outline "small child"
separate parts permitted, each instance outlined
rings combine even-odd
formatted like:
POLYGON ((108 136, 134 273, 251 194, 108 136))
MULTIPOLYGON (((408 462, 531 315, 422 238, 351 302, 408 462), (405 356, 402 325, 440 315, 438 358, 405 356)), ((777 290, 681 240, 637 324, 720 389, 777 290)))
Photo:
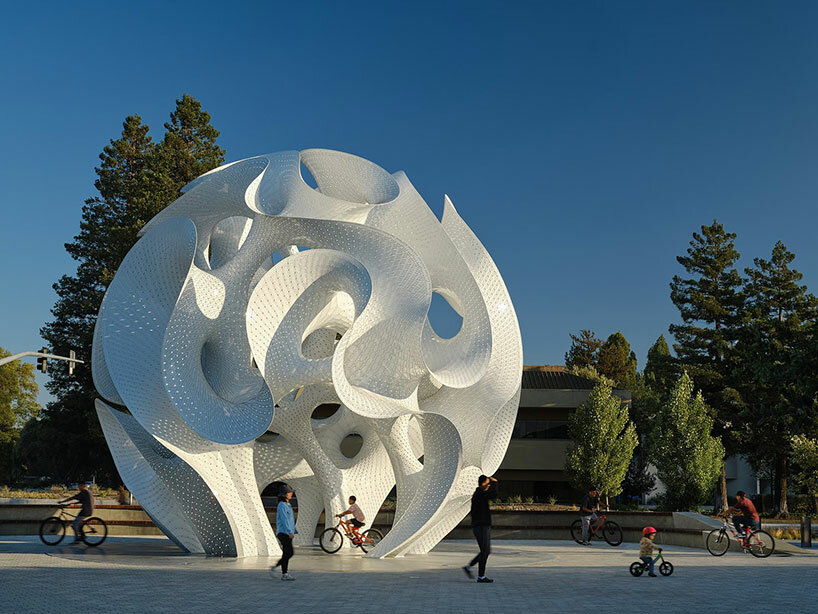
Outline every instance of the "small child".
POLYGON ((649 576, 652 577, 656 577, 654 570, 654 560, 652 555, 655 547, 660 553, 663 550, 657 546, 655 546, 653 542, 657 534, 657 530, 650 526, 643 528, 643 536, 640 542, 640 551, 639 555, 641 560, 648 566, 649 576))
POLYGON ((355 496, 350 496, 348 501, 350 507, 345 511, 335 516, 341 518, 346 515, 350 514, 354 517, 348 522, 351 527, 354 534, 360 539, 358 529, 365 525, 365 518, 364 514, 356 502, 357 500, 355 496))

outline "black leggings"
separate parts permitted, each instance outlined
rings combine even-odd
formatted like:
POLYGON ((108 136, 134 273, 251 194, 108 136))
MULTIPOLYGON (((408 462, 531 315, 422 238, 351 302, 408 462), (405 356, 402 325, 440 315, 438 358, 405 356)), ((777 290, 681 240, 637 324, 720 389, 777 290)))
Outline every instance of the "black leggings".
POLYGON ((277 564, 281 566, 281 570, 283 574, 288 573, 288 564, 294 553, 292 539, 288 534, 278 532, 277 537, 280 543, 282 550, 282 557, 277 564))
POLYGON ((470 567, 478 563, 478 576, 481 577, 485 576, 486 570, 486 562, 491 550, 490 545, 490 526, 477 526, 473 528, 473 532, 478 544, 480 551, 478 555, 474 557, 470 563, 470 567))

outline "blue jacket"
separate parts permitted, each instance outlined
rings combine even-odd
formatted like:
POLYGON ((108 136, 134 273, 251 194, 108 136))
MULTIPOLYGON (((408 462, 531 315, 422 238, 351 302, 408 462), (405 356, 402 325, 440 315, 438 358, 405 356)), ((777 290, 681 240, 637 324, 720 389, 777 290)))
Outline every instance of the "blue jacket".
POLYGON ((276 523, 276 533, 293 534, 297 533, 295 526, 294 514, 291 505, 285 501, 280 501, 277 506, 276 523))

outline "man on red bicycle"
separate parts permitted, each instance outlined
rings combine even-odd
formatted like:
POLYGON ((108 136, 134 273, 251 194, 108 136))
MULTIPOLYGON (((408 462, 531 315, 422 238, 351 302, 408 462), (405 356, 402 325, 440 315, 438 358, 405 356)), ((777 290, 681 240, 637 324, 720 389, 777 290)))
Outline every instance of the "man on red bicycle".
POLYGON ((589 539, 590 526, 591 522, 597 519, 596 511, 599 507, 599 500, 596 487, 591 487, 588 492, 584 497, 580 506, 580 514, 582 525, 582 545, 591 546, 589 539))
POLYGON ((736 494, 737 500, 735 506, 729 508, 720 514, 720 516, 727 516, 736 513, 740 515, 734 515, 733 520, 734 525, 739 535, 744 536, 745 532, 744 528, 747 527, 754 530, 760 529, 760 518, 754 505, 743 490, 739 490, 736 494))
POLYGON ((335 516, 341 518, 346 515, 350 514, 354 517, 347 522, 357 541, 362 540, 358 530, 365 525, 365 515, 357 504, 357 500, 355 496, 350 496, 348 501, 350 507, 345 511, 335 516))

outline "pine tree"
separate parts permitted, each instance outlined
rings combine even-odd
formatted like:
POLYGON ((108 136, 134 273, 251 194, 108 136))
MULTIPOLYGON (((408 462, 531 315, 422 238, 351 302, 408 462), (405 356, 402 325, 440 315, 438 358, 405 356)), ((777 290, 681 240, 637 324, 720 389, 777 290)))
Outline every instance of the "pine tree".
POLYGON ((573 485, 586 492, 590 486, 596 486, 605 497, 618 495, 622 490, 622 485, 637 443, 635 428, 629 421, 628 410, 619 397, 613 395, 611 386, 600 382, 594 387, 585 403, 576 409, 569 419, 568 429, 572 443, 568 450, 565 468, 573 485))
MULTIPOLYGON (((734 371, 734 349, 740 324, 744 316, 744 297, 742 291, 742 279, 735 267, 740 255, 735 248, 735 234, 726 232, 723 225, 714 220, 710 226, 701 226, 701 234, 695 232, 686 256, 678 256, 678 260, 690 277, 674 276, 671 285, 671 299, 680 312, 684 324, 671 324, 669 328, 676 340, 674 347, 679 362, 698 384, 707 403, 716 413, 716 426, 731 451, 735 450, 736 442, 730 438, 736 411, 741 402, 730 376, 734 371)), ((723 506, 727 506, 726 475, 723 467, 720 487, 723 506)))
POLYGON ((53 371, 47 387, 57 399, 43 411, 41 420, 29 422, 23 430, 15 455, 18 463, 28 471, 50 476, 58 480, 82 479, 96 475, 99 482, 115 482, 117 474, 94 411, 95 392, 90 366, 93 329, 102 296, 124 257, 137 240, 139 229, 179 195, 183 185, 224 162, 224 151, 214 143, 219 134, 209 123, 210 117, 195 99, 185 94, 176 104, 162 141, 157 144, 151 139, 148 128, 136 114, 126 118, 120 138, 111 141, 101 153, 95 185, 98 194, 85 202, 79 234, 65 248, 78 263, 76 274, 63 276, 54 286, 59 298, 52 310, 54 319, 42 328, 41 334, 52 350, 63 354, 72 348, 85 363, 77 367, 73 378, 62 370, 53 371))
POLYGON ((772 466, 776 476, 776 507, 780 514, 788 514, 787 479, 792 437, 800 433, 816 432, 818 428, 818 415, 812 405, 816 390, 811 362, 813 349, 808 342, 810 321, 815 318, 818 302, 800 282, 803 274, 790 267, 795 257, 780 240, 773 248, 770 260, 755 258, 753 267, 746 269, 747 279, 745 290, 749 306, 749 320, 741 327, 737 353, 736 380, 740 382, 744 404, 735 425, 744 451, 755 467, 772 466))
POLYGON ((585 329, 581 329, 579 335, 569 334, 572 341, 569 351, 565 355, 565 366, 569 369, 573 367, 596 367, 597 355, 599 350, 602 345, 602 341, 596 337, 592 331, 585 329))
POLYGON ((660 335, 648 351, 644 374, 646 385, 660 393, 666 393, 673 385, 678 378, 677 369, 664 335, 660 335))
POLYGON ((724 450, 720 438, 712 436, 713 421, 706 408, 701 392, 693 396, 693 381, 685 371, 679 379, 654 421, 654 427, 649 438, 650 456, 657 468, 658 476, 667 489, 663 502, 668 508, 676 510, 694 509, 708 498, 723 466, 724 450))
POLYGON ((596 368, 599 373, 612 379, 618 388, 631 390, 636 386, 637 370, 637 362, 635 354, 631 351, 630 344, 621 332, 617 332, 610 335, 600 347, 597 354, 596 368))

